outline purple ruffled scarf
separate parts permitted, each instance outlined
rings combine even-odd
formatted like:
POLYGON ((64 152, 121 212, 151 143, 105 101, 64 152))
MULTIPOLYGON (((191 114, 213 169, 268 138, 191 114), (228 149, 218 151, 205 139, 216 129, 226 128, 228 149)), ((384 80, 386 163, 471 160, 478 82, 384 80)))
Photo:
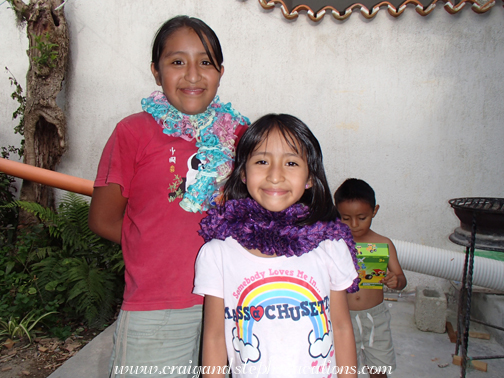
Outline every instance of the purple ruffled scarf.
MULTIPOLYGON (((200 223, 201 229, 199 233, 206 242, 215 239, 224 240, 230 236, 247 249, 258 249, 264 254, 290 257, 299 256, 314 249, 324 240, 337 240, 344 239, 351 253, 355 267, 358 271, 355 244, 349 228, 338 219, 328 222, 317 222, 311 225, 300 226, 297 224, 308 216, 308 207, 301 204, 296 204, 280 212, 272 212, 265 209, 252 199, 248 198, 239 200, 229 200, 222 205, 208 211, 208 215, 200 223)), ((356 278, 347 291, 354 292, 358 291, 359 278, 356 278)))

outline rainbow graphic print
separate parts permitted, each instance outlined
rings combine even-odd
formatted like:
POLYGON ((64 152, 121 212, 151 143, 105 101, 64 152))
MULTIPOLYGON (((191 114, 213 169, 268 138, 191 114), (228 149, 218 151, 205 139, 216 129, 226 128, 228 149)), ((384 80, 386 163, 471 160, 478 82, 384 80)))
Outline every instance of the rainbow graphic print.
POLYGON ((329 300, 327 296, 323 298, 309 281, 292 276, 272 276, 264 278, 257 277, 258 279, 246 286, 238 297, 235 309, 225 308, 226 319, 234 321, 236 326, 233 330, 233 347, 239 354, 243 363, 256 362, 261 358, 261 342, 254 332, 254 328, 258 323, 278 320, 294 322, 291 326, 295 327, 295 322, 311 322, 310 331, 305 340, 308 353, 312 358, 325 357, 329 354, 333 347, 333 339, 329 311, 329 300))

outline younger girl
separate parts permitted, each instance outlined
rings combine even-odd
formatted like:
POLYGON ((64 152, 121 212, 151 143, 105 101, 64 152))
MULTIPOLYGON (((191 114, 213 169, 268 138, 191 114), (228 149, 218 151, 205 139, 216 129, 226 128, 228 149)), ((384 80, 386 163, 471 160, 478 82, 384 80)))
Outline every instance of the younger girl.
POLYGON ((348 227, 335 218, 331 194, 326 180, 319 143, 304 123, 292 116, 270 114, 259 119, 244 134, 237 147, 236 167, 225 187, 224 194, 226 201, 224 206, 211 210, 201 224, 201 234, 207 243, 201 249, 196 264, 195 293, 205 296, 203 352, 203 372, 209 376, 224 376, 227 360, 233 377, 244 376, 278 377, 331 376, 355 376, 356 354, 352 327, 346 297, 346 288, 356 288, 356 261, 348 250, 354 250, 354 244, 348 227))
POLYGON ((149 373, 158 376, 193 376, 189 370, 198 363, 199 340, 202 312, 202 297, 192 294, 195 258, 204 240, 196 234, 205 211, 214 204, 221 184, 231 171, 236 139, 248 121, 228 105, 221 102, 216 94, 224 70, 222 53, 219 41, 212 29, 199 19, 180 16, 167 21, 158 31, 153 44, 151 70, 157 84, 162 87, 163 92, 156 92, 141 101, 143 112, 128 116, 118 124, 104 149, 98 169, 89 217, 90 228, 101 236, 121 244, 125 263, 125 289, 121 311, 118 319, 110 368, 110 376, 142 377, 149 373))

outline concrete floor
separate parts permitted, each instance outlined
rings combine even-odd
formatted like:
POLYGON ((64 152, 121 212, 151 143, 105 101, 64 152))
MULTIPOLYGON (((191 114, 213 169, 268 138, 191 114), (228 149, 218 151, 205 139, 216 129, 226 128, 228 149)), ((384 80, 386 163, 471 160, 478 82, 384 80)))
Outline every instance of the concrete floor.
MULTIPOLYGON (((414 321, 414 297, 403 301, 393 302, 387 302, 392 317, 391 326, 397 362, 397 370, 390 376, 400 378, 438 378, 455 378, 461 376, 461 367, 452 364, 452 355, 455 351, 455 344, 451 343, 447 333, 441 334, 419 331, 416 327, 414 321), (449 364, 445 367, 439 367, 449 364)), ((486 340, 470 338, 468 346, 469 356, 483 356, 504 355, 504 348, 491 337, 490 340, 486 340)), ((488 365, 488 372, 483 372, 472 369, 467 370, 466 377, 475 378, 504 378, 504 359, 484 360, 488 365)), ((472 323, 471 330, 483 332, 488 332, 482 326, 472 323)), ((456 314, 449 313, 448 319, 456 330, 456 314)))
MULTIPOLYGON (((400 378, 456 378, 461 376, 461 367, 452 364, 452 355, 455 350, 455 344, 451 343, 447 334, 441 334, 419 331, 416 327, 414 321, 414 296, 404 299, 400 299, 396 302, 386 301, 392 316, 392 331, 397 360, 397 369, 389 376, 400 378)), ((112 325, 48 377, 51 378, 107 378, 108 359, 112 345, 112 336, 115 325, 112 325)), ((493 339, 485 340, 470 338, 469 343, 469 355, 475 356, 504 355, 504 348, 493 339)), ((475 378, 504 378, 504 359, 485 361, 489 364, 487 373, 471 369, 467 371, 466 377, 475 378)), ((486 332, 475 324, 470 327, 475 331, 486 332)), ((448 318, 452 321, 453 327, 457 327, 454 318, 448 318)), ((363 377, 368 375, 359 375, 363 377)))

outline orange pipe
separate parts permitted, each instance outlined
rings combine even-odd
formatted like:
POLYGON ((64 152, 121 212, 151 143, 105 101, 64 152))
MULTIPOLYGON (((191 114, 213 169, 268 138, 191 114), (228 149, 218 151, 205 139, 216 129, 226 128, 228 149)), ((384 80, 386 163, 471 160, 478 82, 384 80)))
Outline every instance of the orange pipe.
POLYGON ((93 192, 93 181, 41 168, 36 167, 26 164, 17 162, 2 158, 0 158, 0 171, 12 176, 18 177, 27 180, 69 191, 89 196, 91 196, 93 192))

